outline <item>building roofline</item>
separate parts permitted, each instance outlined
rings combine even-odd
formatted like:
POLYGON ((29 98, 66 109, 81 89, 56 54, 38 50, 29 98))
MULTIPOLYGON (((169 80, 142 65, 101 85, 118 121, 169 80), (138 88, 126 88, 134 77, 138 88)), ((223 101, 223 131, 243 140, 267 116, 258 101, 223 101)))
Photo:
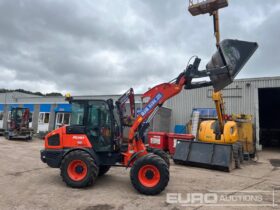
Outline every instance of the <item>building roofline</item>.
MULTIPOLYGON (((245 81, 252 81, 269 80, 280 80, 280 76, 270 76, 266 77, 261 77, 247 78, 235 79, 234 82, 245 81)), ((73 97, 78 97, 80 98, 85 97, 83 98, 92 97, 118 97, 122 95, 120 94, 101 94, 99 95, 73 95, 73 97)), ((55 99, 64 98, 64 96, 30 96, 32 97, 25 96, 21 96, 19 97, 15 97, 18 99, 26 99, 26 98, 30 99, 51 98, 55 99)), ((136 97, 140 97, 144 94, 135 94, 136 97)), ((13 91, 16 92, 18 91, 13 91)), ((20 93, 22 92, 17 92, 20 93)), ((31 95, 30 93, 29 95, 31 95)))
POLYGON ((26 98, 34 99, 34 98, 38 99, 39 98, 64 98, 64 96, 41 96, 37 97, 34 96, 30 97, 16 97, 17 99, 26 98))
POLYGON ((280 76, 270 76, 270 77, 268 76, 266 77, 260 77, 246 78, 236 79, 233 81, 247 81, 245 80, 252 81, 267 80, 280 80, 280 76))

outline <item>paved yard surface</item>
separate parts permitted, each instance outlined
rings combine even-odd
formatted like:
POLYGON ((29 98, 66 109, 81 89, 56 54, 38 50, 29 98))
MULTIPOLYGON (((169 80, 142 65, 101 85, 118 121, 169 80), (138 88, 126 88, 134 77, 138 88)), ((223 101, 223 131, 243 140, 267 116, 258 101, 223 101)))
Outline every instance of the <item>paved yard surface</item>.
MULTIPOLYGON (((259 206, 252 207, 236 206, 236 204, 248 205, 247 201, 224 201, 233 206, 210 207, 203 204, 190 207, 186 207, 179 204, 171 204, 166 201, 167 193, 179 193, 174 196, 182 195, 182 201, 187 202, 188 196, 194 196, 194 193, 204 193, 203 198, 211 200, 212 191, 229 191, 227 192, 221 192, 217 195, 234 196, 241 195, 240 191, 247 191, 242 194, 247 195, 254 199, 261 198, 261 204, 268 203, 272 204, 273 200, 272 191, 274 189, 274 202, 279 204, 280 198, 280 151, 264 151, 258 154, 257 161, 251 161, 243 164, 242 169, 235 170, 230 173, 221 172, 204 169, 175 165, 171 165, 170 170, 170 180, 169 184, 164 192, 157 196, 146 196, 138 194, 130 184, 129 171, 122 168, 114 168, 109 171, 108 174, 98 180, 94 186, 84 189, 72 189, 65 186, 60 177, 58 169, 53 169, 48 167, 40 161, 39 151, 43 146, 43 141, 35 139, 30 142, 18 141, 9 141, 0 136, 0 165, 1 169, 0 180, 0 209, 54 209, 103 210, 118 209, 120 210, 131 209, 228 209, 274 209, 268 206, 263 207, 259 206)), ((275 209, 280 209, 278 205, 275 209)))

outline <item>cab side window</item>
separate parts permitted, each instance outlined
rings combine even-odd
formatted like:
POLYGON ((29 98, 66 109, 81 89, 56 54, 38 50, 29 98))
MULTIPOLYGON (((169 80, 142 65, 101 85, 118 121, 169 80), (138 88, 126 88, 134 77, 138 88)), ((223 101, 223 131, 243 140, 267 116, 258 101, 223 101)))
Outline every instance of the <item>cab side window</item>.
POLYGON ((90 138, 94 145, 93 146, 96 151, 110 151, 111 149, 111 140, 112 136, 111 127, 111 118, 109 109, 106 103, 102 101, 94 101, 89 103, 88 123, 88 127, 90 131, 90 138))

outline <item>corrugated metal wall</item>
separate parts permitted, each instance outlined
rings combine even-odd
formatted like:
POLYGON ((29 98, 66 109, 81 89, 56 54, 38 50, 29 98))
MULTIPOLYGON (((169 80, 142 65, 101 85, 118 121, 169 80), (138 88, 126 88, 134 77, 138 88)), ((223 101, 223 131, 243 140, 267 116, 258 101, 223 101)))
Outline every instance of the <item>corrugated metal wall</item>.
MULTIPOLYGON (((226 113, 240 113, 256 115, 255 106, 258 101, 257 97, 258 95, 258 88, 280 87, 280 77, 273 77, 269 78, 265 78, 247 79, 235 80, 232 84, 222 91, 224 98, 226 110, 226 113)), ((190 119, 191 113, 193 108, 214 108, 214 104, 211 97, 212 92, 212 88, 207 87, 199 89, 191 90, 187 90, 183 91, 178 95, 171 99, 165 103, 165 107, 172 109, 172 116, 171 127, 172 131, 176 124, 186 124, 190 119)))

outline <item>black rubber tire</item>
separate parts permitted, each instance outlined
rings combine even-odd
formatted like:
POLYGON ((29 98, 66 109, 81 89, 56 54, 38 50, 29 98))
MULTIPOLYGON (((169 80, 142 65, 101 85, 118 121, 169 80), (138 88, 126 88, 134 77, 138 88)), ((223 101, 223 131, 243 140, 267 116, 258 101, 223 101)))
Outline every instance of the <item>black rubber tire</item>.
POLYGON ((170 165, 170 160, 168 155, 165 151, 155 148, 147 148, 147 151, 150 153, 152 153, 159 156, 160 157, 165 161, 169 169, 170 165))
POLYGON ((98 176, 102 176, 108 172, 111 167, 111 166, 110 166, 103 165, 99 166, 99 171, 98 176))
POLYGON ((81 188, 89 186, 93 184, 96 180, 99 172, 99 168, 96 163, 96 161, 86 152, 81 150, 78 150, 71 152, 64 157, 61 163, 60 169, 61 171, 61 176, 64 182, 69 186, 75 188, 81 188), (87 166, 87 173, 85 178, 80 181, 75 181, 70 178, 68 174, 67 170, 69 163, 74 160, 82 160, 87 166))
POLYGON ((141 157, 135 161, 130 171, 130 176, 131 182, 135 189, 139 192, 146 195, 156 195, 160 193, 164 190, 167 185, 169 181, 169 170, 167 165, 163 159, 156 155, 152 154, 148 154, 142 157, 141 157), (160 174, 160 179, 158 183, 153 187, 147 187, 141 184, 138 177, 139 170, 146 165, 151 165, 155 166, 158 170, 160 174))

